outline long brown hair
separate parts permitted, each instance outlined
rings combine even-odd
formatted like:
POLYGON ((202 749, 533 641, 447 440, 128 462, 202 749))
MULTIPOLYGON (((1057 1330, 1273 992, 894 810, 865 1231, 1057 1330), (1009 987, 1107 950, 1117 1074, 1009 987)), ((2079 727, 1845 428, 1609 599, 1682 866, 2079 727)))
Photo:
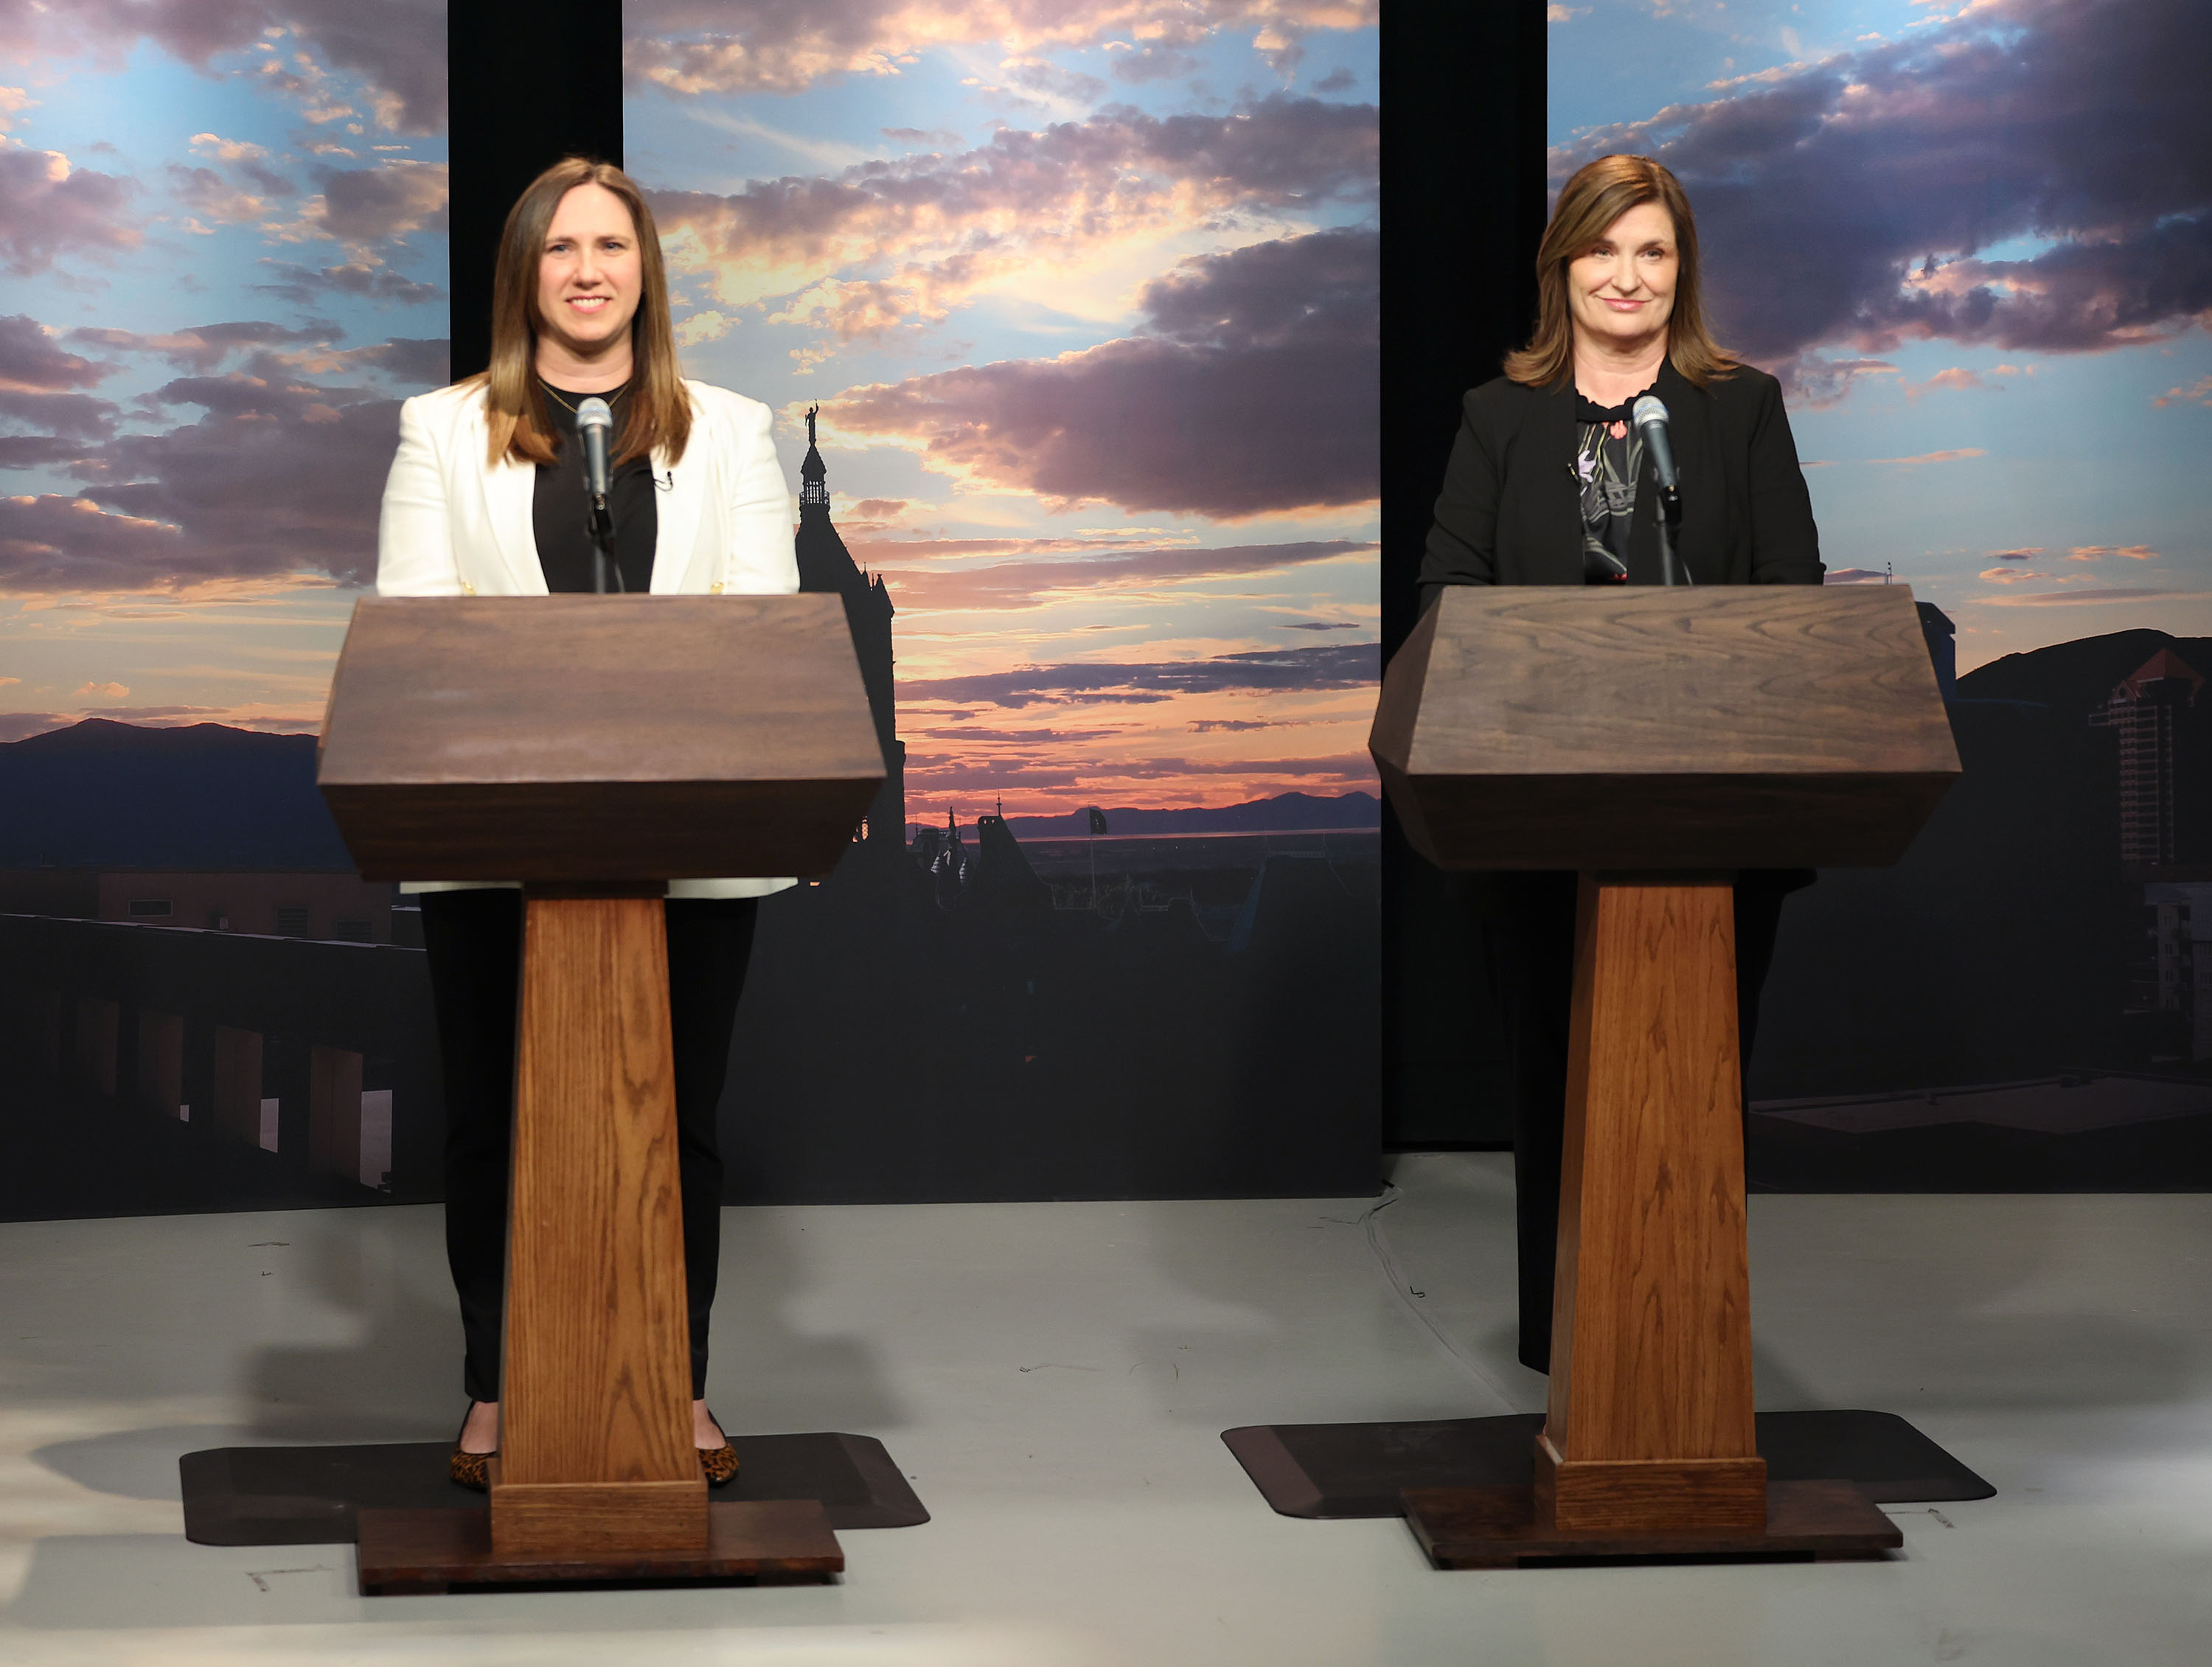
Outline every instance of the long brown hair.
POLYGON ((1737 363, 1733 356, 1714 342, 1703 310, 1695 222, 1686 195, 1672 171, 1650 158, 1617 154, 1597 159, 1577 172, 1562 188, 1537 254, 1540 306, 1536 329, 1528 345, 1504 356, 1504 373, 1515 382, 1537 387, 1557 385, 1571 375, 1573 344, 1567 275, 1568 265, 1596 242, 1620 216, 1645 203, 1660 202, 1674 222, 1679 267, 1668 327, 1668 358, 1676 372, 1696 387, 1728 376, 1737 363))
POLYGON ((617 166, 572 155, 546 169, 524 190, 507 217, 496 258, 489 368, 468 381, 482 383, 485 391, 490 464, 507 457, 537 464, 551 463, 556 456, 556 435, 535 366, 538 267, 551 222, 564 195, 579 186, 595 183, 623 199, 631 216, 641 255, 641 291, 631 328, 634 366, 627 413, 613 459, 620 463, 663 448, 672 462, 680 460, 689 439, 693 412, 677 360, 663 257, 651 212, 639 186, 617 166))

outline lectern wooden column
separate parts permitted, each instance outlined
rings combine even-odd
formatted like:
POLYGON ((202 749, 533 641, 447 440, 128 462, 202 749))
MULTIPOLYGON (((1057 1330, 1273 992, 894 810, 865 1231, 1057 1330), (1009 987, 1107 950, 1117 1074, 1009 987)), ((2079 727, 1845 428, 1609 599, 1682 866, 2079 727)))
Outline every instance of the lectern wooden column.
POLYGON ((669 879, 822 874, 832 868, 884 779, 884 764, 841 601, 836 597, 558 596, 536 599, 371 599, 358 605, 332 685, 318 781, 365 879, 520 880, 526 884, 501 1414, 484 1545, 416 1547, 375 1542, 404 1512, 362 1513, 362 1582, 382 1555, 414 1586, 448 1580, 820 1573, 842 1567, 825 1520, 763 1518, 763 1506, 709 1506, 691 1433, 689 1353, 662 897, 669 879))
POLYGON ((1370 747, 1410 843, 1446 869, 1581 870, 1550 1396, 1533 1488, 1409 1491, 1408 1514, 1437 1561, 1466 1567, 1560 1551, 1799 1550, 1859 1555, 1900 1542, 1893 1526, 1856 1491, 1836 1483, 1768 1484, 1754 1435, 1731 880, 1737 869, 1894 863, 1960 769, 1911 592, 1893 587, 1451 588, 1424 618, 1387 671, 1370 747))

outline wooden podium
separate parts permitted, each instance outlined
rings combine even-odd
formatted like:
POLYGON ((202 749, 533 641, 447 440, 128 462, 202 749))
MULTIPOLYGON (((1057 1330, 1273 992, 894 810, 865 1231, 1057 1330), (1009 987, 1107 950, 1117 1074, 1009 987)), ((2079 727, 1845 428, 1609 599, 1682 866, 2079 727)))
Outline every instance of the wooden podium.
POLYGON ((364 879, 523 880, 525 898, 499 1457, 494 1463, 488 1520, 448 1511, 361 1512, 362 1589, 426 1591, 457 1583, 610 1578, 820 1578, 843 1566, 819 1504, 788 1501, 711 1506, 693 1440, 663 900, 669 879, 824 874, 834 866, 883 781, 884 766, 840 599, 808 594, 770 597, 586 596, 365 599, 357 605, 333 684, 321 742, 318 781, 364 879))
POLYGON ((1439 1567, 1495 1566, 1543 1555, 1790 1551, 1865 1556, 1902 1542, 1895 1527, 1856 1489, 1838 1482, 1768 1483, 1754 1438, 1732 884, 1735 869, 1893 864, 1960 770, 1956 752, 1910 590, 1890 587, 1447 588, 1387 670, 1370 746, 1409 843, 1443 868, 1581 870, 1548 1415, 1537 1445, 1534 1488, 1407 1490, 1408 1518, 1439 1567))

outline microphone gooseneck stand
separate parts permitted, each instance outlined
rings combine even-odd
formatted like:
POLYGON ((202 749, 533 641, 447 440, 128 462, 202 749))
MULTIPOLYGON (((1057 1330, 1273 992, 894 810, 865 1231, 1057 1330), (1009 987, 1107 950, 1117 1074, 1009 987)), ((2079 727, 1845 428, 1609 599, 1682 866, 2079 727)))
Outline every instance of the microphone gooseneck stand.
POLYGON ((593 587, 595 593, 625 593, 626 587, 614 552, 615 525, 606 495, 599 493, 589 494, 588 529, 593 545, 593 587))

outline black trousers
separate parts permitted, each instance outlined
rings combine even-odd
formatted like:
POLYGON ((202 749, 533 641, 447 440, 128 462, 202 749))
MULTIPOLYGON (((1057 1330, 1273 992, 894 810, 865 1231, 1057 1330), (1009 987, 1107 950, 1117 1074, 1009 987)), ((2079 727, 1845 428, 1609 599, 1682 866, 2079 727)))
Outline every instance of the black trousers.
MULTIPOLYGON (((1514 1058, 1514 1132, 1519 1317, 1518 1356, 1523 1365, 1549 1372, 1564 1136, 1578 876, 1569 872, 1496 875, 1483 938, 1491 981, 1503 1007, 1514 1058)), ((1737 987, 1741 1054, 1747 1068, 1757 1025, 1759 996, 1772 957, 1782 907, 1788 892, 1811 881, 1806 871, 1759 871, 1743 873, 1735 888, 1737 987)))
MULTIPOLYGON (((464 1390, 472 1401, 500 1398, 505 1266, 520 952, 521 892, 509 888, 422 893, 422 924, 441 1054, 447 1119, 445 1160, 447 1246, 466 1341, 464 1390)), ((734 1019, 750 951, 757 907, 754 899, 672 899, 665 904, 681 1204, 694 1399, 704 1396, 709 1317, 716 1286, 723 1167, 715 1118, 726 1078, 734 1019)))

